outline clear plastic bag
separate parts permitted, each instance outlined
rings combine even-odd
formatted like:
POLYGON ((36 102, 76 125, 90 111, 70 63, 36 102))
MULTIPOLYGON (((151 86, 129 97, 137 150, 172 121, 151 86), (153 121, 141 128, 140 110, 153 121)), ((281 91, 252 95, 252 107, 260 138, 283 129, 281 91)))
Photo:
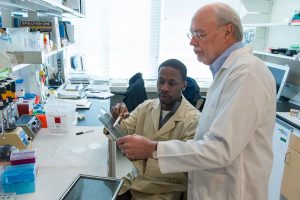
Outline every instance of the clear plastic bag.
POLYGON ((6 31, 6 35, 2 34, 0 37, 0 50, 5 51, 41 51, 43 48, 43 41, 41 41, 41 33, 39 32, 29 32, 29 28, 7 28, 6 31))

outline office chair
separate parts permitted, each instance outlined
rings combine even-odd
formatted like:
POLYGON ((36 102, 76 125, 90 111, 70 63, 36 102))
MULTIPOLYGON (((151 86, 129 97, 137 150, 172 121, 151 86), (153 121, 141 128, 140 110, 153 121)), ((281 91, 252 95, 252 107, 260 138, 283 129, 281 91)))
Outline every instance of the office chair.
POLYGON ((200 88, 195 80, 196 79, 194 79, 190 77, 186 77, 186 79, 187 85, 185 89, 182 93, 185 98, 194 106, 196 107, 196 106, 198 102, 201 98, 200 92, 200 88))
POLYGON ((201 97, 197 102, 197 103, 195 107, 201 112, 202 112, 206 99, 206 96, 201 96, 201 97))
POLYGON ((128 86, 126 93, 123 95, 125 96, 123 100, 123 101, 126 105, 129 112, 133 111, 138 105, 148 99, 147 96, 146 90, 144 85, 144 81, 142 77, 142 73, 136 73, 135 75, 130 78, 129 83, 129 88, 128 86))

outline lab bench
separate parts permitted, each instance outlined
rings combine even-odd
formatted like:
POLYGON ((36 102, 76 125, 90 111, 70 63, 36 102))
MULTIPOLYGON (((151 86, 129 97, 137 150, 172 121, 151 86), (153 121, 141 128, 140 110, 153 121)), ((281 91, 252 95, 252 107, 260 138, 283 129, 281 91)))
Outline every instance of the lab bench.
POLYGON ((101 123, 98 119, 98 118, 100 107, 102 107, 107 111, 111 110, 110 109, 110 103, 111 99, 110 98, 106 99, 98 99, 88 98, 89 101, 92 102, 91 107, 87 109, 81 108, 75 110, 80 114, 84 114, 84 118, 82 120, 78 120, 77 125, 78 126, 97 126, 101 125, 101 123))
POLYGON ((109 110, 110 104, 110 99, 98 100, 100 99, 88 99, 93 103, 89 109, 77 109, 78 113, 83 113, 85 116, 84 120, 78 121, 77 125, 68 128, 68 133, 55 134, 48 132, 50 131, 46 128, 41 129, 35 137, 33 141, 33 147, 36 151, 37 162, 37 175, 35 192, 33 193, 18 195, 16 199, 25 200, 41 200, 39 199, 48 200, 59 199, 77 176, 79 174, 84 174, 107 177, 115 175, 115 166, 116 162, 115 151, 115 143, 109 141, 103 133, 103 127, 97 117, 100 106, 109 110), (75 134, 79 132, 85 132, 79 136, 75 134))
POLYGON ((79 174, 86 174, 106 177, 108 174, 108 140, 102 133, 103 126, 73 126, 67 134, 56 134, 50 133, 45 129, 41 129, 34 139, 33 142, 33 146, 36 150, 37 162, 37 175, 35 192, 33 193, 18 195, 16 199, 25 200, 48 200, 59 199, 72 182, 77 176, 79 174), (76 135, 75 133, 87 130, 94 130, 93 132, 80 135, 76 135))

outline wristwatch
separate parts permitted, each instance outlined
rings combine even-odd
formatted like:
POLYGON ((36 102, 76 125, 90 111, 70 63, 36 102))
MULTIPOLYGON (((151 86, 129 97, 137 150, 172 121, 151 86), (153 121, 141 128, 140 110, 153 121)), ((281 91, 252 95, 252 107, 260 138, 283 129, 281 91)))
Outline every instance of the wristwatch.
POLYGON ((157 156, 157 151, 153 151, 152 154, 152 158, 157 160, 158 159, 157 156))
POLYGON ((157 156, 157 148, 158 142, 156 142, 155 149, 152 153, 152 158, 157 160, 158 159, 157 156))

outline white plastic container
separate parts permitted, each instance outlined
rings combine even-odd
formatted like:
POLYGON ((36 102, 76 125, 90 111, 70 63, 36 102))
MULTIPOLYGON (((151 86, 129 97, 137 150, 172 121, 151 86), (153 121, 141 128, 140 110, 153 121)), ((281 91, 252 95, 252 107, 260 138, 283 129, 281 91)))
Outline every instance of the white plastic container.
POLYGON ((75 102, 69 101, 60 100, 56 99, 57 100, 48 101, 45 105, 44 107, 47 119, 47 121, 48 129, 50 133, 67 133, 69 132, 69 128, 77 124, 77 113, 75 112, 76 108, 76 106, 75 102))

